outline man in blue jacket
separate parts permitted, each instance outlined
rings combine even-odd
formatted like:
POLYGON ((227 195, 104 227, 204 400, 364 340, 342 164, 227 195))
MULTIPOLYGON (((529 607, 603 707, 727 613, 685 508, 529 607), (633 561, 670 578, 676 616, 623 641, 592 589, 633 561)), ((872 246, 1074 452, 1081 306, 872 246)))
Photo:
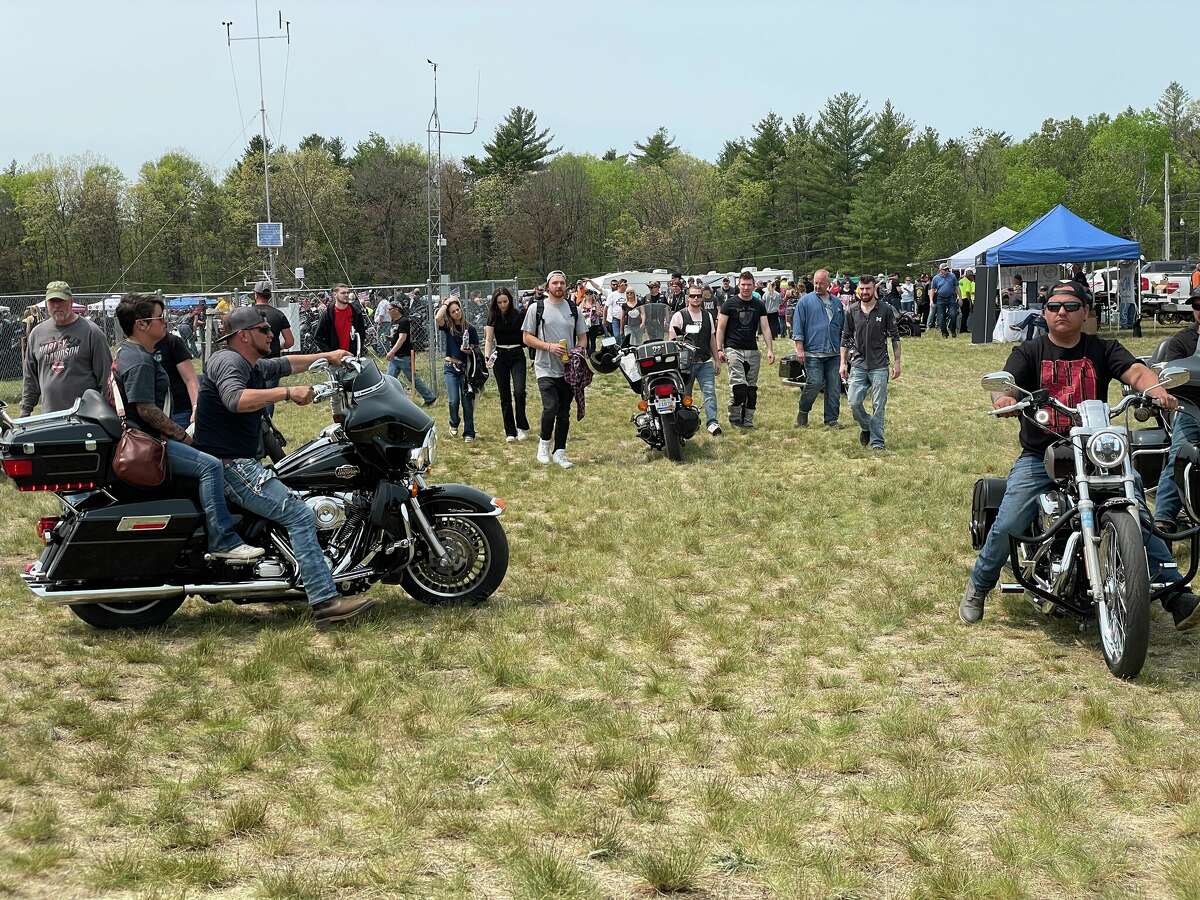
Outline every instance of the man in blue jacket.
POLYGON ((814 291, 803 296, 798 302, 793 315, 793 335, 797 360, 805 365, 806 384, 801 395, 795 426, 807 427, 809 414, 818 394, 824 389, 824 425, 831 427, 837 427, 840 413, 840 390, 839 357, 842 331, 844 323, 844 311, 839 299, 830 293, 831 282, 828 270, 820 269, 813 276, 814 291))

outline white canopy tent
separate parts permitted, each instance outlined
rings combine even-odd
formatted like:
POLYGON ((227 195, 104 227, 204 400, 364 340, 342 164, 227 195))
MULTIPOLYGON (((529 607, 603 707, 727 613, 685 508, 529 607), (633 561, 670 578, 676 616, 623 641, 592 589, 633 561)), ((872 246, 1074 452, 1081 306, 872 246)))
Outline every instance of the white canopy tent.
POLYGON ((1007 226, 1001 226, 990 234, 955 253, 946 260, 951 268, 959 270, 975 266, 976 258, 982 253, 1006 241, 1018 233, 1007 226))

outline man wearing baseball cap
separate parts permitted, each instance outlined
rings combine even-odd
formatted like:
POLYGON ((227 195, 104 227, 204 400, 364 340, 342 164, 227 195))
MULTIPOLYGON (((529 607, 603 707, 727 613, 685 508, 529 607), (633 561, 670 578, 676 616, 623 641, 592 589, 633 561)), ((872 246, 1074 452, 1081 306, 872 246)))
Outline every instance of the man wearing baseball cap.
POLYGON ((269 381, 304 371, 319 358, 337 366, 350 353, 340 349, 318 354, 291 355, 276 359, 268 358, 273 334, 258 305, 238 308, 228 315, 226 332, 219 340, 226 345, 209 357, 200 385, 193 447, 222 461, 227 493, 244 509, 286 528, 313 615, 319 628, 348 619, 374 605, 373 597, 340 597, 319 543, 312 512, 305 503, 259 462, 263 454, 261 413, 268 404, 291 402, 304 406, 313 402, 313 386, 266 387, 269 381))
MULTIPOLYGON (((1021 343, 1012 350, 1004 369, 1014 377, 1017 386, 1027 391, 1045 390, 1073 406, 1084 400, 1107 399, 1111 380, 1116 378, 1138 391, 1145 390, 1166 409, 1175 409, 1179 403, 1158 383, 1158 376, 1118 342, 1081 332, 1091 306, 1091 293, 1074 281, 1061 281, 1053 286, 1043 308, 1049 334, 1021 343)), ((1009 554, 1009 535, 1023 535, 1036 516, 1039 496, 1056 485, 1046 470, 1044 455, 1048 447, 1069 432, 1072 422, 1056 414, 1045 427, 1022 414, 1019 436, 1021 451, 1008 476, 1003 500, 967 583, 959 610, 960 621, 970 625, 982 620, 986 596, 995 585, 1009 554)), ((1152 582, 1180 579, 1174 558, 1165 543, 1144 527, 1143 534, 1152 582)), ((1177 630, 1187 630, 1200 623, 1200 600, 1186 590, 1164 601, 1164 607, 1172 616, 1177 630)), ((993 408, 1000 411, 1017 403, 1018 392, 992 394, 993 408)), ((1150 521, 1139 479, 1136 488, 1145 521, 1150 521)))
MULTIPOLYGON (((1177 454, 1182 447, 1192 444, 1200 444, 1200 422, 1181 408, 1174 417, 1171 434, 1171 448, 1159 480, 1155 498, 1155 523, 1160 530, 1170 532, 1176 531, 1175 521, 1182 506, 1182 499, 1174 477, 1174 467, 1177 454)), ((1191 289, 1189 301, 1192 308, 1194 322, 1176 333, 1167 343, 1162 358, 1167 362, 1189 357, 1195 354, 1200 333, 1200 284, 1191 289)))
POLYGON ((45 304, 50 317, 33 328, 28 339, 20 406, 22 416, 28 416, 39 403, 43 413, 70 409, 87 389, 100 389, 108 378, 113 363, 107 338, 101 329, 75 312, 71 287, 64 281, 52 281, 46 287, 45 304))
POLYGON ((958 336, 959 294, 959 281, 950 269, 948 262, 943 261, 939 266, 938 274, 932 280, 931 289, 937 325, 943 337, 958 336))

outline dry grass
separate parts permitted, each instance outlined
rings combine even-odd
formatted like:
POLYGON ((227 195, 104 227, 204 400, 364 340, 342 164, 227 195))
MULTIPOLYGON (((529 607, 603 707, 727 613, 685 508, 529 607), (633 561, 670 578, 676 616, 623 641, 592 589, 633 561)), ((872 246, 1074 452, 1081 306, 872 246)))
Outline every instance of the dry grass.
MULTIPOLYGON (((791 429, 797 395, 767 378, 755 431, 693 440, 681 467, 643 450, 627 423, 634 397, 612 377, 598 381, 571 443, 575 471, 537 468, 532 444, 504 445, 493 391, 482 398, 477 444, 444 440, 437 479, 467 481, 506 497, 513 566, 498 596, 480 608, 427 610, 390 587, 375 589, 387 601, 362 625, 318 635, 293 608, 185 606, 162 630, 143 634, 97 634, 62 610, 37 606, 18 584, 16 565, 36 552, 33 523, 53 502, 0 489, 0 891, 22 896, 226 896, 615 897, 667 892, 709 897, 1200 897, 1200 792, 1195 779, 1200 708, 1198 638, 1178 635, 1156 610, 1151 657, 1139 682, 1122 684, 1106 674, 1095 634, 1034 614, 1017 598, 993 598, 981 628, 961 628, 954 613, 972 557, 966 530, 971 483, 980 475, 1005 473, 1015 454, 1015 426, 986 418, 977 376, 1002 364, 1005 351, 925 338, 906 342, 906 376, 891 391, 887 455, 861 450, 855 430, 791 429)), ((284 428, 295 438, 324 425, 324 412, 284 407, 284 428)))

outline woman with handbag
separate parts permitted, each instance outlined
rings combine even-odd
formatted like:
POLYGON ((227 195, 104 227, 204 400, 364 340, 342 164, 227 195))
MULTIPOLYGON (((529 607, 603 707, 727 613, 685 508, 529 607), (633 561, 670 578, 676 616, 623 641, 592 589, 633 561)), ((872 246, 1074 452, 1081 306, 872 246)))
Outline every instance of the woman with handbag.
POLYGON ((443 373, 447 389, 450 431, 451 436, 458 436, 460 403, 462 412, 464 443, 475 441, 474 410, 475 394, 468 388, 466 371, 469 358, 480 343, 476 329, 467 322, 458 297, 452 295, 444 302, 435 315, 435 324, 444 336, 445 344, 444 369, 443 373))
POLYGON ((114 452, 114 468, 122 478, 136 477, 135 485, 149 487, 161 482, 168 469, 171 475, 195 478, 198 482, 200 499, 206 516, 208 549, 214 557, 240 561, 252 560, 262 555, 264 550, 243 543, 234 530, 233 520, 226 505, 223 469, 220 461, 191 447, 191 435, 171 419, 163 407, 170 395, 168 374, 153 356, 154 348, 165 337, 166 325, 163 300, 158 294, 129 293, 123 297, 116 310, 116 317, 127 338, 120 346, 113 362, 112 400, 127 429, 114 452))

